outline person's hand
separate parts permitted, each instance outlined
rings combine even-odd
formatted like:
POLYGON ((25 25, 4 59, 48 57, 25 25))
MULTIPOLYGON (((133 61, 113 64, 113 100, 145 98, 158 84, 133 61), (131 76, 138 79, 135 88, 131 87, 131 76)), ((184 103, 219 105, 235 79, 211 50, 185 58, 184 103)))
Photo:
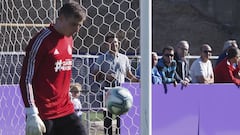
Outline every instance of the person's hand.
POLYGON ((173 83, 174 87, 178 86, 177 85, 177 81, 175 79, 173 83))
POLYGON ((114 71, 110 70, 109 69, 106 73, 106 80, 111 81, 116 80, 116 73, 114 71))
POLYGON ((181 84, 184 86, 186 86, 190 83, 186 80, 181 80, 181 84))
POLYGON ((46 132, 46 128, 43 122, 39 116, 38 115, 38 109, 34 106, 26 108, 26 118, 27 116, 26 123, 26 135, 44 135, 42 134, 46 132))

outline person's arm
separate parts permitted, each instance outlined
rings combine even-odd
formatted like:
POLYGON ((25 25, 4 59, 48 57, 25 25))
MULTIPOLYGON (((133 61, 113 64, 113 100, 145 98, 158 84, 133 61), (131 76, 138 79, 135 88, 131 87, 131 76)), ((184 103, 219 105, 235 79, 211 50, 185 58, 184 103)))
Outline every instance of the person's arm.
POLYGON ((187 78, 183 79, 179 76, 177 72, 175 72, 175 78, 177 82, 177 83, 181 83, 182 85, 186 86, 190 83, 189 82, 188 80, 185 79, 187 78))
POLYGON ((208 83, 212 84, 210 83, 214 83, 214 75, 213 73, 210 77, 209 81, 208 82, 208 83))
POLYGON ((30 41, 31 47, 30 45, 27 49, 26 55, 24 59, 22 70, 21 72, 20 87, 22 98, 24 102, 26 114, 26 134, 36 135, 41 134, 46 132, 46 128, 43 122, 39 116, 38 115, 38 109, 36 105, 35 106, 34 95, 34 87, 33 89, 32 84, 34 77, 34 75, 38 70, 40 63, 44 57, 44 49, 42 46, 42 44, 37 43, 39 42, 30 41), (38 46, 40 47, 36 48, 34 47, 38 46))
POLYGON ((162 81, 159 77, 159 76, 152 75, 152 84, 162 84, 162 81))
POLYGON ((232 71, 230 66, 227 67, 228 71, 228 76, 229 74, 228 78, 229 76, 229 80, 232 80, 232 82, 238 85, 240 85, 240 79, 236 77, 235 78, 236 74, 238 74, 240 68, 238 67, 233 71, 232 71))
POLYGON ((174 75, 170 77, 167 77, 164 71, 162 70, 161 69, 160 73, 162 77, 162 82, 165 83, 174 83, 176 81, 174 77, 174 75))
POLYGON ((104 73, 102 70, 103 67, 104 69, 109 68, 105 66, 107 65, 103 65, 107 63, 104 60, 105 56, 104 55, 100 55, 102 56, 99 56, 94 65, 93 70, 93 74, 96 76, 94 77, 97 82, 101 82, 105 80, 107 80, 111 82, 115 80, 115 72, 110 70, 111 69, 107 69, 106 73, 105 71, 104 73))
POLYGON ((140 81, 136 76, 135 77, 129 69, 127 72, 127 76, 131 81, 132 82, 139 82, 140 81))
POLYGON ((100 62, 101 64, 100 59, 101 56, 99 56, 94 64, 92 72, 94 76, 94 80, 98 82, 99 82, 104 79, 104 77, 99 70, 100 70, 100 65, 101 67, 100 62))
POLYGON ((214 84, 214 76, 213 67, 211 61, 209 59, 209 68, 211 72, 210 79, 209 77, 208 83, 212 84, 213 82, 214 84))
POLYGON ((203 76, 204 75, 200 75, 196 77, 198 82, 201 83, 209 84, 214 83, 214 76, 212 73, 209 78, 208 76, 208 78, 203 76))
POLYGON ((176 81, 174 77, 174 75, 173 73, 170 77, 166 76, 166 74, 164 70, 164 67, 160 66, 160 64, 159 64, 156 66, 158 70, 160 75, 161 75, 162 79, 162 83, 167 83, 165 84, 170 83, 172 83, 176 81))
POLYGON ((176 75, 174 77, 177 82, 180 83, 182 80, 178 73, 175 71, 174 75, 176 75))
POLYGON ((130 62, 127 56, 125 55, 126 56, 122 56, 126 58, 123 59, 125 59, 125 63, 124 66, 126 67, 124 67, 126 71, 126 77, 132 82, 138 82, 141 80, 139 79, 134 75, 133 74, 131 71, 131 67, 130 62))
POLYGON ((154 66, 152 69, 152 84, 162 84, 162 78, 158 71, 154 66))
POLYGON ((192 79, 190 74, 190 70, 189 67, 190 69, 189 61, 187 61, 186 63, 186 67, 185 71, 186 69, 186 74, 185 78, 182 79, 186 81, 189 83, 193 80, 192 79))
POLYGON ((200 76, 196 76, 197 80, 197 82, 202 83, 208 84, 213 83, 214 83, 214 79, 213 76, 212 76, 208 78, 205 77, 201 75, 200 76))
MULTIPOLYGON (((205 72, 201 65, 202 63, 199 61, 195 61, 191 67, 191 69, 192 71, 190 72, 194 72, 194 75, 196 79, 197 84, 198 83, 206 83, 204 84, 214 83, 214 77, 212 67, 208 67, 210 68, 209 73, 211 70, 211 75, 208 77, 204 76, 204 74, 206 71, 205 72)), ((209 65, 210 66, 212 66, 210 62, 209 65)))

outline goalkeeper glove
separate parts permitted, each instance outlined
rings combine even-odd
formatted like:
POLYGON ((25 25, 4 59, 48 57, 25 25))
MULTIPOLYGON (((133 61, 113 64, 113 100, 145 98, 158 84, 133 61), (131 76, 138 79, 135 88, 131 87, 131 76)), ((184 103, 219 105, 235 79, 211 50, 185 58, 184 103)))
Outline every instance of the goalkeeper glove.
POLYGON ((35 106, 31 106, 33 107, 26 108, 26 117, 27 115, 26 124, 26 135, 41 135, 46 132, 46 128, 43 122, 39 116, 38 117, 38 113, 39 113, 37 108, 35 106))

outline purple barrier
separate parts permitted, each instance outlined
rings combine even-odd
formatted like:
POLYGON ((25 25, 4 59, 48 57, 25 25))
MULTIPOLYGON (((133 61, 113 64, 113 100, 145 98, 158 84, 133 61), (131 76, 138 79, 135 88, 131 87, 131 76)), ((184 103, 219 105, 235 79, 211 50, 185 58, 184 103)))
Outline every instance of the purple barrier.
MULTIPOLYGON (((240 89, 232 84, 218 84, 206 85, 192 84, 182 90, 179 84, 176 88, 171 85, 168 85, 168 92, 169 93, 165 94, 162 85, 154 85, 152 91, 152 118, 152 131, 153 135, 220 135, 240 135, 240 108, 238 107, 240 102, 240 89)), ((140 95, 134 96, 134 108, 129 113, 122 116, 122 125, 133 122, 132 125, 128 125, 129 128, 133 125, 138 125, 137 130, 127 130, 127 128, 121 128, 121 133, 124 135, 139 135, 140 127, 140 99, 139 101, 140 95), (137 117, 133 112, 138 113, 137 117), (130 118, 126 118, 127 115, 130 118)), ((127 83, 122 86, 128 88, 133 94, 140 91, 139 84, 127 84, 127 83)))
MULTIPOLYGON (((152 131, 153 135, 240 135, 240 109, 239 105, 240 101, 240 89, 232 84, 224 84, 202 85, 192 84, 182 90, 179 85, 175 89, 172 85, 168 85, 168 93, 165 95, 162 85, 153 85, 152 94, 152 118, 152 131)), ((25 124, 24 119, 25 119, 23 103, 21 97, 20 91, 17 85, 11 86, 4 86, 0 86, 0 135, 25 135, 25 124)), ((140 84, 125 84, 121 85, 130 90, 134 97, 134 105, 128 113, 121 116, 121 135, 140 135, 140 84)))
POLYGON ((3 85, 5 86, 0 86, 0 135, 24 135, 25 133, 25 117, 24 108, 22 100, 20 91, 18 85, 3 85))
POLYGON ((130 89, 129 90, 133 96, 133 106, 126 114, 122 115, 121 116, 121 135, 140 135, 140 85, 138 83, 134 84, 133 83, 131 84, 125 83, 127 84, 122 84, 122 86, 128 89, 130 89))

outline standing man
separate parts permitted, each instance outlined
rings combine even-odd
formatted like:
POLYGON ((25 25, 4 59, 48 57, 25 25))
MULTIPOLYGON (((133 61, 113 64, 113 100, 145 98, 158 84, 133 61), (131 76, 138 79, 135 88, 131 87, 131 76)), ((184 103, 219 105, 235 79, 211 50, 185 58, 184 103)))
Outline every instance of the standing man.
POLYGON ((190 74, 192 79, 192 83, 202 83, 209 84, 214 83, 214 76, 212 64, 210 60, 209 59, 212 54, 212 48, 207 44, 203 44, 200 49, 201 53, 200 58, 196 59, 192 64, 190 70, 190 74))
MULTIPOLYGON (((125 78, 133 82, 138 82, 139 80, 132 74, 131 70, 131 66, 128 58, 126 55, 119 53, 120 46, 118 38, 113 34, 110 34, 106 36, 105 40, 108 45, 109 49, 105 54, 98 57, 94 66, 93 73, 97 76, 95 76, 96 81, 100 83, 101 88, 104 90, 104 87, 112 87, 119 86, 120 84, 125 82, 125 78)), ((106 135, 112 135, 112 115, 109 111, 104 111, 104 131, 106 135)), ((120 134, 120 117, 117 117, 117 133, 115 134, 120 134)))
POLYGON ((182 83, 187 85, 192 80, 189 73, 189 62, 186 58, 187 54, 188 56, 189 50, 189 43, 187 41, 183 40, 181 41, 179 41, 176 47, 176 51, 174 57, 175 61, 176 59, 177 66, 176 70, 177 74, 180 78, 181 81, 182 79, 182 83))
POLYGON ((86 135, 84 127, 81 123, 79 118, 74 111, 74 107, 69 96, 72 62, 72 54, 73 40, 72 35, 77 32, 78 32, 82 24, 86 17, 85 12, 81 6, 78 3, 72 2, 63 5, 59 12, 59 16, 56 20, 56 23, 49 26, 41 31, 34 37, 30 41, 26 49, 26 56, 25 56, 21 73, 20 86, 22 96, 26 109, 26 135, 86 135))

